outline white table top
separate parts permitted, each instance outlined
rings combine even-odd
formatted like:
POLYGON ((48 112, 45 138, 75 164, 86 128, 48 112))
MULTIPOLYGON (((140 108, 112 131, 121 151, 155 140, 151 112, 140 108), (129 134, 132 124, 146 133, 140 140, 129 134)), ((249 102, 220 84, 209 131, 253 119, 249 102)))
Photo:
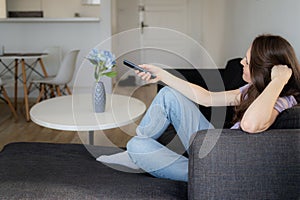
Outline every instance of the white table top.
POLYGON ((46 53, 7 53, 0 55, 0 59, 34 59, 46 57, 49 55, 46 53))
POLYGON ((80 131, 102 130, 120 127, 132 123, 140 117, 145 112, 146 108, 145 104, 141 101, 135 98, 123 95, 107 94, 106 99, 107 97, 106 109, 104 113, 94 113, 92 102, 92 94, 75 94, 77 95, 72 95, 53 98, 41 102, 33 106, 30 111, 30 116, 33 122, 37 124, 45 127, 59 130, 80 131))

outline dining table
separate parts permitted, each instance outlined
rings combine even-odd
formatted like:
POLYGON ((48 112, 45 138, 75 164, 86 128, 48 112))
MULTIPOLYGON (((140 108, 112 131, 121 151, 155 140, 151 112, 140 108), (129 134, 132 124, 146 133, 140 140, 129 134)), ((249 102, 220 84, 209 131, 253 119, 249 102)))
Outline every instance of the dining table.
POLYGON ((41 77, 48 77, 48 74, 44 65, 42 58, 43 58, 49 55, 46 53, 3 53, 0 57, 0 63, 3 67, 0 70, 0 76, 10 75, 13 76, 14 82, 14 106, 17 111, 18 97, 18 82, 20 82, 23 86, 24 99, 25 113, 25 117, 27 121, 30 121, 29 109, 28 90, 28 81, 33 74, 35 74, 41 77), (37 68, 39 65, 41 69, 41 73, 37 68), (17 69, 21 66, 21 72, 17 69))

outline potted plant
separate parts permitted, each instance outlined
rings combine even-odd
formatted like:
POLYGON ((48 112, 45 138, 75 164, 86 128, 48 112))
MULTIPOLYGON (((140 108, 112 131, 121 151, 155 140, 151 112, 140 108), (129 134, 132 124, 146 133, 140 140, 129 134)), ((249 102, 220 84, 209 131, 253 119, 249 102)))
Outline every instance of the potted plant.
POLYGON ((104 85, 102 81, 101 82, 101 77, 106 76, 111 78, 116 76, 117 72, 111 70, 116 66, 115 55, 109 51, 105 50, 103 50, 93 49, 86 58, 94 67, 94 73, 95 83, 93 89, 93 101, 94 111, 97 113, 101 113, 105 111, 106 101, 106 94, 104 85))

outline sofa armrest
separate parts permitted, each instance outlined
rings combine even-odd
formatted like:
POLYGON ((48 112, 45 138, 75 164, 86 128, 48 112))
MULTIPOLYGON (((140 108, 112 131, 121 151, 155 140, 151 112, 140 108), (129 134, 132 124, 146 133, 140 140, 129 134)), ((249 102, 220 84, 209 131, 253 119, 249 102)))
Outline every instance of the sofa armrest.
MULTIPOLYGON (((225 130, 211 130, 210 134, 217 134, 221 131, 222 132, 215 146, 204 158, 200 158, 199 153, 201 147, 207 131, 199 131, 195 136, 191 143, 189 165, 189 176, 188 191, 189 199, 298 199, 300 195, 300 129, 285 129, 269 130, 259 134, 248 134, 239 130, 223 129, 225 130)), ((207 142, 213 142, 208 139, 207 142)))

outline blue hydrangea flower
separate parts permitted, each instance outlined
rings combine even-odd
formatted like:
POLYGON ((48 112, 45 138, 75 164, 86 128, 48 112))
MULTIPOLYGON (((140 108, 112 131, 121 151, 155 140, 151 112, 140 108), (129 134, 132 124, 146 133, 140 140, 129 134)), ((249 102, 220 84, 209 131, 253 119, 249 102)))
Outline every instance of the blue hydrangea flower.
POLYGON ((103 50, 99 51, 98 49, 92 49, 92 50, 87 57, 88 60, 92 63, 95 68, 94 76, 96 81, 98 82, 102 76, 114 77, 118 74, 114 71, 111 71, 112 68, 116 66, 116 60, 115 55, 110 52, 111 51, 103 50))

